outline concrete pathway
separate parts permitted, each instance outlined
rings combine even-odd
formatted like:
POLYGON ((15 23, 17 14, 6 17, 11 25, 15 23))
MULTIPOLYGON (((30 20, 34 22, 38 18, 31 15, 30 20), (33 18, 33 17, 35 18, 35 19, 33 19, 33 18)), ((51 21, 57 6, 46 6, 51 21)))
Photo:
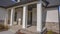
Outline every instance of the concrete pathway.
POLYGON ((0 32, 0 34, 16 34, 10 31, 2 31, 4 32, 0 32))

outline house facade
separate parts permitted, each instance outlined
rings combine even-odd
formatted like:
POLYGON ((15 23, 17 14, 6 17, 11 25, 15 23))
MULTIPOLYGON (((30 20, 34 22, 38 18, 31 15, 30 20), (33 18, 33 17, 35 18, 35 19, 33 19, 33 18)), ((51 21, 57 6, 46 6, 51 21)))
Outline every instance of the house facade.
POLYGON ((9 5, 8 6, 2 6, 0 7, 0 20, 3 21, 4 25, 14 26, 13 25, 22 25, 22 29, 25 29, 32 26, 35 26, 36 29, 35 29, 37 32, 43 32, 47 28, 47 30, 52 30, 52 31, 59 33, 59 9, 60 9, 60 7, 59 7, 59 0, 56 1, 56 0, 53 0, 53 1, 52 0, 50 1, 50 0, 47 0, 49 2, 47 7, 45 6, 46 4, 45 2, 43 3, 43 1, 40 0, 25 0, 26 1, 18 0, 18 1, 17 0, 15 4, 9 5), (44 4, 45 3, 45 4, 44 4), (43 5, 42 5, 43 4, 43 5), (44 5, 44 6, 43 6, 44 5))

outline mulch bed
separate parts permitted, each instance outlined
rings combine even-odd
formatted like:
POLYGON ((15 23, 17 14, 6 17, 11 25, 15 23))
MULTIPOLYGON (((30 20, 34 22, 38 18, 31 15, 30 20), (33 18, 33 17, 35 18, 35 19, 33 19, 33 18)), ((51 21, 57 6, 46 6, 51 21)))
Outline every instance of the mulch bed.
POLYGON ((0 25, 0 32, 5 31, 6 31, 10 28, 8 26, 0 25))

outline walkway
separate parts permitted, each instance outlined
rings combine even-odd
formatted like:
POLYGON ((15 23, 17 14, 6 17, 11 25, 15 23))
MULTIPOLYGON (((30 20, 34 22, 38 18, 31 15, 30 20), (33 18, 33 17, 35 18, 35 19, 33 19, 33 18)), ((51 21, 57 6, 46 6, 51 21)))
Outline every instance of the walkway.
POLYGON ((0 32, 0 34, 14 34, 19 30, 21 26, 11 26, 13 27, 9 27, 11 28, 7 31, 0 32))
POLYGON ((13 32, 9 31, 2 31, 4 32, 0 32, 0 34, 15 34, 13 32))

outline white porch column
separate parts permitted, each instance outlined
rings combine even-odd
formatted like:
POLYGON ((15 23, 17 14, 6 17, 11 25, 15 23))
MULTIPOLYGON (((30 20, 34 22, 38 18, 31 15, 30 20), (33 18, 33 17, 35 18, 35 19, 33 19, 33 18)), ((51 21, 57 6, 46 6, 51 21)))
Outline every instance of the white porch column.
POLYGON ((40 0, 37 4, 37 30, 38 32, 42 32, 42 4, 40 0))
POLYGON ((28 14, 27 16, 28 12, 27 10, 28 10, 26 5, 24 6, 23 7, 23 19, 22 24, 23 22, 22 27, 22 28, 26 28, 27 26, 27 18, 28 14))
POLYGON ((10 22, 10 26, 14 25, 13 24, 14 19, 14 15, 15 9, 13 8, 12 7, 11 12, 10 22))

